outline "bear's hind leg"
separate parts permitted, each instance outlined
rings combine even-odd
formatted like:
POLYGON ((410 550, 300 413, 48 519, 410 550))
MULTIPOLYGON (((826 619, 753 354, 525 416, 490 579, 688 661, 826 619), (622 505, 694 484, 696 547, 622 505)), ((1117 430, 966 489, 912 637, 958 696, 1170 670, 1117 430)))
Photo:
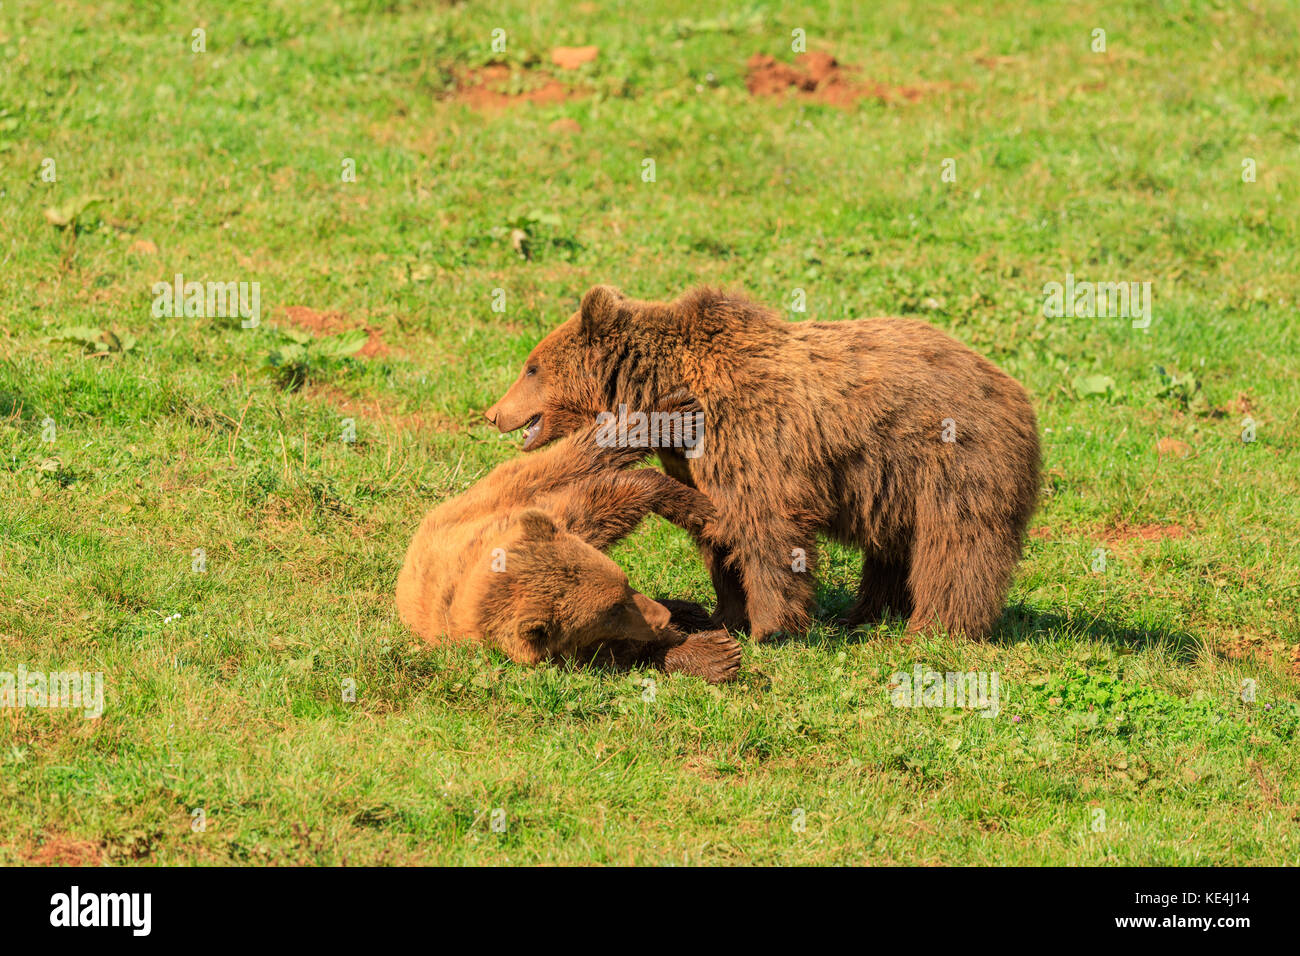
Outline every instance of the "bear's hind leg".
POLYGON ((849 629, 882 620, 887 610, 902 617, 910 617, 913 611, 913 604, 908 585, 910 565, 906 557, 890 558, 864 552, 858 595, 853 605, 836 623, 849 629))
POLYGON ((1000 534, 981 515, 962 520, 953 516, 919 522, 913 544, 909 586, 914 605, 908 628, 910 632, 924 631, 939 626, 951 633, 978 640, 986 638, 1002 614, 1012 573, 1020 557, 1019 543, 1009 534, 1000 534))

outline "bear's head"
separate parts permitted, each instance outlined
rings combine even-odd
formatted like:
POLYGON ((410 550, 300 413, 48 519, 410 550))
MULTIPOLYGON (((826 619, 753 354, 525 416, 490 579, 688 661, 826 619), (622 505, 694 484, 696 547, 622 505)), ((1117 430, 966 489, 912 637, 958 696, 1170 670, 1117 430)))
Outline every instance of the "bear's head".
POLYGON ((683 408, 681 395, 690 405, 692 393, 703 402, 702 387, 711 381, 735 380, 736 356, 787 332, 777 314, 739 295, 701 286, 668 303, 630 299, 614 288, 602 285, 591 288, 583 297, 579 310, 541 341, 528 356, 519 377, 503 397, 486 412, 486 418, 504 434, 525 428, 523 450, 532 451, 594 422, 602 412, 617 414, 621 404, 631 411, 683 408))
POLYGON ((523 450, 531 451, 593 422, 602 411, 614 412, 619 401, 635 408, 652 402, 662 389, 660 373, 643 357, 654 353, 653 337, 673 320, 672 304, 634 301, 610 286, 595 286, 584 295, 579 310, 546 337, 529 353, 519 376, 504 396, 484 414, 503 434, 525 428, 523 450))
POLYGON ((604 641, 620 640, 651 641, 669 624, 669 610, 631 588, 625 574, 614 561, 578 537, 560 528, 549 515, 539 509, 527 509, 511 522, 487 566, 476 571, 470 584, 478 602, 481 616, 493 638, 513 659, 532 663, 604 641))

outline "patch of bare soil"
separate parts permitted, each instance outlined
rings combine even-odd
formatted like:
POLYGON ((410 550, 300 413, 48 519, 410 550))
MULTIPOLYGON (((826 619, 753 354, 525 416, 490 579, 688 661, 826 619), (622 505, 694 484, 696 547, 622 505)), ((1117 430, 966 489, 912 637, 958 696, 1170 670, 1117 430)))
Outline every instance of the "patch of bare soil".
POLYGON ((361 323, 353 322, 342 312, 322 312, 303 306, 286 306, 281 311, 284 319, 293 325, 311 332, 316 335, 331 335, 357 328, 364 328, 369 338, 363 347, 355 354, 360 357, 369 358, 381 357, 388 354, 389 350, 382 340, 383 333, 380 329, 361 323))
POLYGON ((794 65, 784 63, 766 54, 756 53, 749 59, 746 86, 752 96, 775 97, 786 95, 792 88, 799 97, 846 108, 861 99, 874 99, 882 102, 917 101, 942 87, 935 85, 896 86, 858 77, 856 67, 840 64, 835 58, 824 52, 808 52, 798 56, 794 65))
POLYGON ((1028 535, 1032 540, 1046 541, 1080 539, 1102 542, 1111 549, 1122 550, 1125 546, 1183 538, 1189 530, 1178 524, 1163 525, 1156 523, 1136 524, 1120 521, 1099 529, 1095 527, 1071 526, 1055 529, 1048 526, 1038 526, 1030 529, 1028 535))
POLYGON ((1279 661, 1289 677, 1300 681, 1300 645, 1291 645, 1284 639, 1272 634, 1246 633, 1236 633, 1216 641, 1216 648, 1223 657, 1236 661, 1253 659, 1270 664, 1279 661))
POLYGON ((1011 56, 999 55, 976 56, 974 62, 991 70, 1007 66, 1019 65, 1023 62, 1021 58, 1011 56))
POLYGON ((562 69, 573 70, 580 68, 583 64, 594 61, 598 58, 599 49, 595 46, 585 46, 581 47, 557 47, 551 50, 551 61, 562 69))
POLYGON ((77 840, 61 834, 45 834, 41 843, 28 845, 19 849, 20 858, 27 864, 45 866, 100 866, 103 862, 104 853, 102 845, 88 840, 77 840))
POLYGON ((491 64, 480 69, 468 71, 458 78, 456 89, 451 96, 453 100, 481 110, 505 109, 526 103, 543 104, 561 103, 581 97, 585 94, 539 72, 535 76, 539 84, 526 83, 516 88, 511 85, 512 72, 509 66, 502 64, 491 64))
POLYGON ((551 132, 572 135, 579 135, 582 131, 582 127, 577 121, 567 117, 553 121, 548 128, 551 132))
MULTIPOLYGON (((1129 560, 1164 541, 1184 538, 1188 533, 1187 529, 1177 524, 1164 525, 1156 523, 1134 524, 1121 520, 1098 531, 1095 527, 1081 531, 1084 541, 1095 542, 1100 541, 1108 551, 1121 560, 1129 560)), ((1088 548, 1096 546, 1089 543, 1088 548)))
POLYGON ((1111 545, 1136 541, 1146 542, 1182 538, 1186 533, 1186 529, 1180 525, 1162 525, 1153 523, 1140 525, 1122 524, 1113 526, 1105 531, 1105 538, 1111 545))
POLYGON ((1188 443, 1178 439, 1165 437, 1158 440, 1156 444, 1156 452, 1159 460, 1185 460, 1193 455, 1194 451, 1193 447, 1188 443))

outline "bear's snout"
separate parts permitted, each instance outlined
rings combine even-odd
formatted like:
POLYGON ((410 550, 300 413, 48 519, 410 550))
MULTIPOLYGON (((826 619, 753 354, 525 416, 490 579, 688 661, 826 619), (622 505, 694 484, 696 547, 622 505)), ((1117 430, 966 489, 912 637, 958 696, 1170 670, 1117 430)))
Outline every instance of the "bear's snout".
POLYGON ((647 623, 653 630, 658 631, 668 626, 672 615, 667 608, 636 591, 633 596, 634 603, 647 623))
POLYGON ((484 412, 486 420, 500 432, 505 433, 513 432, 530 423, 530 417, 520 409, 520 402, 511 400, 508 394, 484 412))

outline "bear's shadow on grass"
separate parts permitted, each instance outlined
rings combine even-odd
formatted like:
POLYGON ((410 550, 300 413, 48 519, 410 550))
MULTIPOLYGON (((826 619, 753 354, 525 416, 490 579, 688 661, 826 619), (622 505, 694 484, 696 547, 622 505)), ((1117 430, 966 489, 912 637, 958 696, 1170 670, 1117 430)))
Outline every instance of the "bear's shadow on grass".
POLYGON ((994 644, 1008 645, 1024 641, 1032 643, 1064 636, 1109 644, 1117 650, 1133 651, 1160 646, 1168 648, 1177 659, 1189 661, 1194 658, 1202 642, 1187 631, 1162 627, 1146 628, 1135 627, 1106 618, 1080 615, 1070 616, 1034 608, 1022 603, 1011 603, 994 629, 991 639, 994 644))
MULTIPOLYGON (((1192 661, 1201 645, 1201 640, 1184 631, 1166 628, 1137 628, 1101 617, 1068 616, 1035 608, 1020 602, 1011 602, 991 633, 990 644, 1008 646, 1022 642, 1035 643, 1066 637, 1107 643, 1117 650, 1131 651, 1160 646, 1166 647, 1179 660, 1192 661)), ((834 643, 854 644, 880 640, 882 636, 876 624, 865 625, 849 631, 836 624, 836 620, 852 603, 854 595, 846 589, 831 589, 819 595, 820 612, 809 634, 786 637, 786 641, 809 644, 834 643)), ((885 619, 893 635, 902 636, 906 622, 904 618, 892 614, 885 619)))

